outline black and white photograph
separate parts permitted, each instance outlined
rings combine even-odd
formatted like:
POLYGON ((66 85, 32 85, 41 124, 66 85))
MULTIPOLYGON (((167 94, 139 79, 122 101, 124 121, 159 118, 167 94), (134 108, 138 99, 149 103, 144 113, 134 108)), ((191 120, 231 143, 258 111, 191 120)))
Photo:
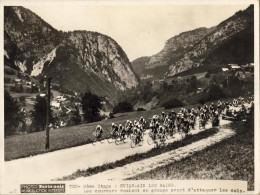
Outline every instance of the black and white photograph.
POLYGON ((255 0, 235 1, 187 1, 183 3, 175 1, 71 1, 1 1, 2 16, 1 71, 2 140, 1 147, 2 154, 0 190, 0 194, 44 193, 91 194, 259 194, 259 188, 259 39, 259 2, 255 0))

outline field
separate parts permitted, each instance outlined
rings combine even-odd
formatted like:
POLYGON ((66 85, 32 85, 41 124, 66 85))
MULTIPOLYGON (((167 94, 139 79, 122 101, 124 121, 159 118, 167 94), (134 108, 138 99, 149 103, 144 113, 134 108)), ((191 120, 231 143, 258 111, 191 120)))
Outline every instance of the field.
MULTIPOLYGON (((125 124, 126 120, 138 120, 142 115, 148 122, 154 114, 159 114, 163 111, 168 112, 173 109, 164 110, 164 108, 152 109, 154 110, 135 112, 119 113, 115 115, 115 118, 106 120, 100 121, 93 123, 84 124, 76 126, 65 127, 53 130, 50 131, 50 149, 45 151, 45 143, 46 135, 45 131, 37 132, 32 133, 24 135, 16 135, 5 138, 5 159, 6 161, 30 156, 44 153, 62 149, 67 148, 73 147, 86 144, 91 143, 94 138, 93 133, 94 129, 98 124, 102 126, 104 130, 104 136, 108 136, 109 131, 111 127, 112 122, 119 124, 125 124)), ((196 105, 186 106, 184 107, 188 108, 195 107, 196 105)), ((181 108, 174 108, 177 113, 181 108)))
POLYGON ((241 121, 230 124, 230 126, 236 133, 236 135, 230 138, 208 148, 182 160, 168 165, 164 167, 158 168, 151 171, 137 176, 130 179, 136 179, 140 180, 153 179, 163 180, 178 179, 184 180, 188 179, 213 180, 243 180, 248 181, 248 190, 254 190, 254 124, 252 120, 248 122, 241 121))
MULTIPOLYGON (((158 108, 153 110, 136 112, 119 113, 115 115, 115 118, 91 123, 74 126, 64 127, 56 129, 50 131, 50 146, 49 150, 45 150, 45 143, 46 135, 45 131, 36 132, 24 135, 16 135, 5 138, 5 159, 6 161, 14 159, 22 158, 44 153, 58 150, 77 146, 86 144, 92 142, 94 138, 93 133, 94 129, 98 124, 102 126, 104 130, 104 136, 107 137, 111 128, 111 125, 113 122, 117 124, 125 124, 126 120, 138 120, 142 115, 149 122, 151 117, 156 114, 161 114, 163 110, 166 113, 174 109, 165 110, 164 108, 158 108)), ((199 105, 190 105, 184 107, 188 108, 195 108, 199 105)), ((175 112, 179 112, 180 108, 174 108, 175 112)), ((206 103, 210 104, 211 102, 206 103)))

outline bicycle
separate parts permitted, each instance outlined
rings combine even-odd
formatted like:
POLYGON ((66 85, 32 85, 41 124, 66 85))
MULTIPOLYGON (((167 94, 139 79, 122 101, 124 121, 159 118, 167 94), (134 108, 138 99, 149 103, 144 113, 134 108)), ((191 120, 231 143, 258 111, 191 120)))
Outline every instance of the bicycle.
POLYGON ((142 134, 138 136, 136 134, 132 134, 134 135, 131 137, 131 143, 130 144, 131 148, 133 148, 137 145, 142 146, 143 144, 143 139, 142 134))
POLYGON ((115 144, 117 145, 121 142, 126 143, 126 136, 125 132, 122 136, 122 133, 118 133, 118 135, 115 139, 115 144))
POLYGON ((95 137, 92 143, 94 146, 96 142, 100 141, 100 143, 104 143, 102 139, 102 132, 101 134, 95 131, 93 134, 95 137))
POLYGON ((116 143, 116 139, 117 139, 119 135, 118 134, 120 133, 116 132, 112 133, 114 132, 110 132, 110 135, 112 135, 108 138, 107 139, 108 143, 112 143, 114 139, 115 141, 116 143))

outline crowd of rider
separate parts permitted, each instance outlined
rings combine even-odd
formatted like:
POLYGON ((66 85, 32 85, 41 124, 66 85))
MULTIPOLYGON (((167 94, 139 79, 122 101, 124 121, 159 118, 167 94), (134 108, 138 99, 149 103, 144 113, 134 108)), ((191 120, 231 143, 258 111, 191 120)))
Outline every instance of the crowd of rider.
MULTIPOLYGON (((227 101, 228 102, 220 101, 220 100, 216 103, 207 104, 201 105, 196 108, 187 109, 182 107, 178 113, 173 110, 166 114, 164 111, 159 115, 155 115, 150 119, 150 123, 148 125, 144 117, 142 117, 138 120, 132 121, 128 119, 124 125, 121 124, 117 125, 112 122, 110 135, 114 140, 118 137, 131 137, 133 134, 137 142, 143 138, 144 131, 147 129, 151 129, 150 133, 151 137, 155 140, 159 138, 165 137, 165 135, 172 136, 176 133, 182 133, 187 134, 190 130, 195 129, 196 124, 199 123, 199 128, 205 128, 207 123, 211 123, 213 127, 219 125, 221 115, 230 115, 235 114, 234 107, 239 108, 239 112, 241 116, 246 117, 247 114, 254 111, 253 95, 246 100, 242 97, 235 99, 231 102, 227 101), (247 109, 245 104, 248 104, 247 109)), ((95 130, 95 134, 98 138, 102 138, 103 131, 102 127, 98 125, 95 130)))

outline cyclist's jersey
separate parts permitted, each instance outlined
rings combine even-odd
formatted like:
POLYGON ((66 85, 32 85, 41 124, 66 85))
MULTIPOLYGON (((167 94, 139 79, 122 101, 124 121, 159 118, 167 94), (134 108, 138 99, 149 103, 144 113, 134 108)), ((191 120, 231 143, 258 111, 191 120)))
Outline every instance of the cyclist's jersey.
POLYGON ((96 129, 96 133, 97 135, 101 135, 103 132, 103 130, 101 126, 97 126, 96 129))
POLYGON ((159 126, 159 130, 158 133, 163 134, 165 133, 165 129, 161 126, 159 126))
POLYGON ((211 105, 210 108, 211 111, 213 111, 215 107, 213 106, 215 105, 211 105))
POLYGON ((143 125, 146 124, 146 120, 143 118, 142 117, 139 121, 139 123, 143 125))
POLYGON ((112 133, 114 134, 118 132, 119 130, 118 126, 114 125, 116 126, 112 127, 112 133))

